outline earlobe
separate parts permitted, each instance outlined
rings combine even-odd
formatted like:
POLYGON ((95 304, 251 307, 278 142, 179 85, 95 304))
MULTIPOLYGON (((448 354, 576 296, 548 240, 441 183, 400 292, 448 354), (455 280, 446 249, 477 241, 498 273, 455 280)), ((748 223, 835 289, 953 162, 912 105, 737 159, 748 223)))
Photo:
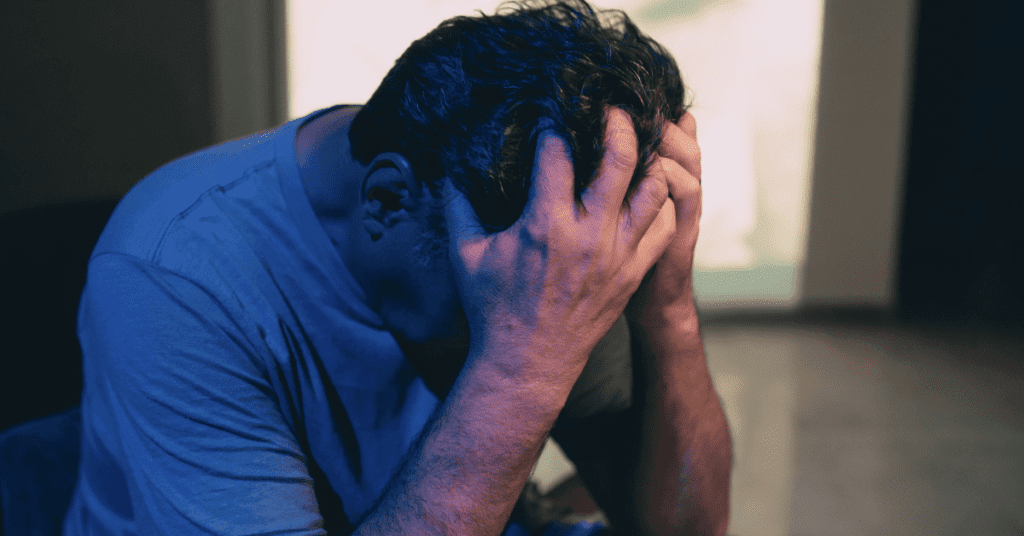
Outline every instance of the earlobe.
POLYGON ((363 219, 363 226, 365 231, 369 234, 372 241, 376 242, 382 237, 384 230, 384 225, 379 221, 369 215, 363 219))

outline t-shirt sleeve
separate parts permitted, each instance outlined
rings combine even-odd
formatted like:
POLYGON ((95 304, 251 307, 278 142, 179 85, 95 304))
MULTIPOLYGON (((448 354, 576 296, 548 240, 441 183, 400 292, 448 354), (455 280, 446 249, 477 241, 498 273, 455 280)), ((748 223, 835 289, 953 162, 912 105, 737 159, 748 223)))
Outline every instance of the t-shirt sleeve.
POLYGON ((95 389, 109 410, 117 436, 103 441, 120 443, 133 514, 141 534, 325 534, 305 456, 282 412, 259 350, 224 305, 196 283, 142 260, 119 254, 106 254, 93 258, 81 304, 79 334, 82 343, 88 389, 95 389))

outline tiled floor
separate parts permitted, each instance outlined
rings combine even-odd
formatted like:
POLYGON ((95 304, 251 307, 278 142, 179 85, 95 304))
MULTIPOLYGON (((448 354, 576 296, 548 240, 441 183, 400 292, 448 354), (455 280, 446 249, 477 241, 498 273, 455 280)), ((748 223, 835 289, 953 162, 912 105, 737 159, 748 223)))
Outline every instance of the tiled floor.
POLYGON ((708 323, 704 327, 706 354, 730 424, 734 443, 730 534, 735 536, 984 535, 1024 536, 1024 342, 969 330, 947 329, 914 329, 874 323, 708 323))
POLYGON ((1024 535, 1024 344, 964 330, 915 330, 890 326, 789 324, 705 326, 706 354, 730 422, 735 447, 730 533, 736 535, 1024 535))

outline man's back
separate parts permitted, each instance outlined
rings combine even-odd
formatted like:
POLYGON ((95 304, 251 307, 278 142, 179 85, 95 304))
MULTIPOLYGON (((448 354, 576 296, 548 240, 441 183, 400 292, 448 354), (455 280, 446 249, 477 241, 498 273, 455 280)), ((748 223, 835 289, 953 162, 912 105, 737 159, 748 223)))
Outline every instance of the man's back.
POLYGON ((342 528, 371 507, 438 402, 418 380, 375 314, 352 297, 357 290, 305 198, 295 161, 294 138, 302 118, 277 129, 192 154, 161 168, 139 183, 119 205, 93 253, 79 314, 79 334, 84 357, 83 445, 79 484, 65 524, 65 533, 104 532, 128 534, 290 530, 323 533, 323 529, 342 528))
POLYGON ((183 159, 155 173, 127 197, 96 249, 81 306, 80 337, 85 357, 82 479, 67 526, 96 525, 99 533, 319 533, 356 527, 356 534, 498 534, 507 523, 547 437, 556 437, 615 528, 626 533, 726 533, 731 442, 707 368, 692 291, 692 267, 701 207, 700 153, 676 63, 623 14, 597 11, 580 0, 541 6, 519 5, 492 17, 452 18, 409 47, 350 123, 340 122, 315 150, 338 158, 336 165, 297 166, 294 121, 288 127, 183 159), (587 373, 600 342, 628 322, 619 350, 609 355, 615 382, 587 373), (406 362, 424 374, 441 366, 454 370, 439 404, 406 362), (591 392, 608 392, 611 407, 573 408, 591 392), (319 204, 316 185, 348 195, 319 204))

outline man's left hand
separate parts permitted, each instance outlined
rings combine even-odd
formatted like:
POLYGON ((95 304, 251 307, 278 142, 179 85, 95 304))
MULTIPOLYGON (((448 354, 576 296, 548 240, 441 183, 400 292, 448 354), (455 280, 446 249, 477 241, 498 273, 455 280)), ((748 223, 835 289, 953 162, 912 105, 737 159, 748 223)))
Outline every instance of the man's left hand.
POLYGON ((696 122, 692 114, 686 112, 677 124, 665 122, 656 161, 652 163, 649 173, 664 173, 676 211, 676 234, 667 249, 651 270, 634 296, 627 310, 628 317, 647 326, 658 325, 665 321, 695 318, 695 310, 693 302, 692 275, 695 247, 698 235, 702 204, 701 171, 701 155, 696 136, 696 122))

